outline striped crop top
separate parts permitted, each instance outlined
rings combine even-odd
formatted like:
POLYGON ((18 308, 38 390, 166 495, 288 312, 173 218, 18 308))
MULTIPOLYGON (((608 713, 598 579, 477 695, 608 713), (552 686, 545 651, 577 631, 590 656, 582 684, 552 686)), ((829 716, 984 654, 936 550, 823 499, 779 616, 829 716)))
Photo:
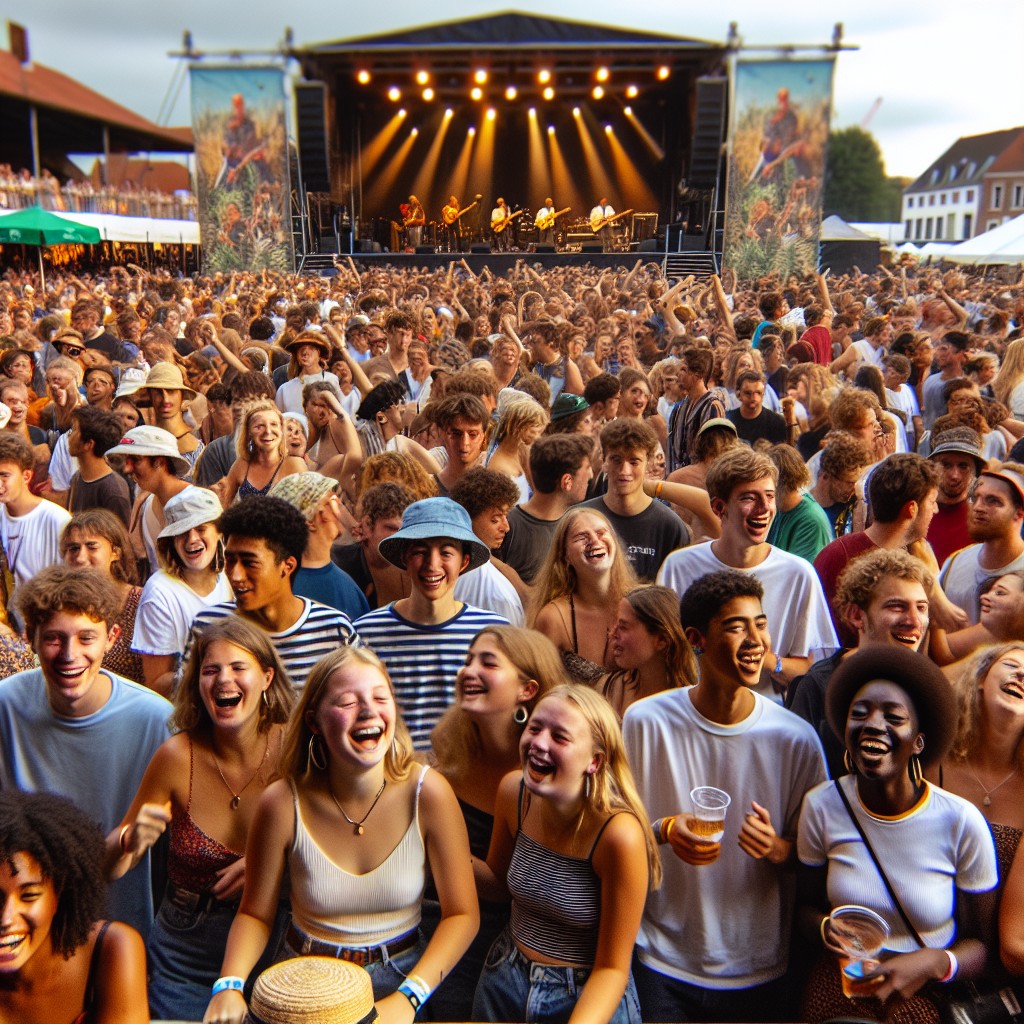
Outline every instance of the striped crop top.
POLYGON ((295 806, 295 837, 289 861, 292 916, 296 927, 309 936, 344 946, 357 947, 380 945, 417 927, 420 921, 426 871, 426 853, 419 826, 419 795, 427 769, 425 765, 417 785, 415 808, 409 828, 396 847, 380 865, 363 874, 353 874, 341 868, 328 857, 306 830, 294 784, 292 788, 295 806))
POLYGON ((601 881, 592 867, 593 852, 611 817, 602 825, 587 858, 575 858, 553 851, 518 829, 507 875, 507 885, 512 898, 510 926, 512 936, 517 943, 553 959, 576 966, 592 968, 596 954, 601 910, 601 881))

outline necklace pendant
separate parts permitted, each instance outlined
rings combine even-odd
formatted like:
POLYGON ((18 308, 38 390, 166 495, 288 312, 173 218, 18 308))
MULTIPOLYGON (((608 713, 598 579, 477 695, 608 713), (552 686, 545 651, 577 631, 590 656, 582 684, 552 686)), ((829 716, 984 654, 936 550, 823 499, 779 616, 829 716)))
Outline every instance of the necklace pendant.
POLYGON ((983 806, 987 807, 991 806, 991 801, 990 796, 986 795, 983 800, 983 806))
POLYGON ((365 829, 361 823, 356 825, 355 830, 355 835, 364 835, 365 829))
POLYGON ((232 800, 230 804, 232 810, 236 810, 240 804, 240 795, 235 795, 232 800))

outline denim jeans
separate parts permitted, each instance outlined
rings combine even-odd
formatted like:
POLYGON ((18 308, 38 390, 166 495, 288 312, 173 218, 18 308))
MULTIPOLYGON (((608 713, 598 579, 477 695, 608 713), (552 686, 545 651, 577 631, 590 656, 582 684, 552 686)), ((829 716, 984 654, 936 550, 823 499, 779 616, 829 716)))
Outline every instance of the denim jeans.
MULTIPOLYGON (((495 941, 488 955, 475 995, 473 1007, 473 1020, 495 1022, 524 1022, 528 1024, 566 1024, 590 973, 590 969, 547 965, 530 961, 520 953, 507 929, 495 941)), ((627 989, 608 1024, 641 1024, 640 1007, 631 975, 627 989)))
POLYGON ((699 1021, 708 1023, 738 1021, 775 1021, 796 1019, 788 1010, 788 984, 785 976, 763 984, 745 988, 729 989, 715 989, 698 986, 671 977, 646 966, 634 954, 633 973, 645 1023, 699 1021))
MULTIPOLYGON (((365 965, 364 969, 370 974, 373 987, 373 995, 375 1001, 395 992, 421 958, 427 944, 427 938, 421 932, 416 945, 394 956, 385 955, 383 960, 365 965)), ((294 949, 285 941, 281 959, 287 959, 304 955, 294 949)))

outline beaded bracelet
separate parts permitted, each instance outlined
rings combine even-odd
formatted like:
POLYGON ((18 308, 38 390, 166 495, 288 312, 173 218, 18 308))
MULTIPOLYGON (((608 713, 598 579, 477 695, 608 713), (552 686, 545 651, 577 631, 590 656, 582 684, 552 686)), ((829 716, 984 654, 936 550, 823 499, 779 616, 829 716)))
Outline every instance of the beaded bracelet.
POLYGON ((218 979, 212 987, 212 995, 216 995, 223 991, 230 990, 242 992, 244 985, 244 979, 236 976, 225 976, 218 979))
POLYGON ((427 1001, 432 993, 431 988, 421 979, 417 975, 409 974, 398 989, 409 1001, 416 1013, 427 1001))

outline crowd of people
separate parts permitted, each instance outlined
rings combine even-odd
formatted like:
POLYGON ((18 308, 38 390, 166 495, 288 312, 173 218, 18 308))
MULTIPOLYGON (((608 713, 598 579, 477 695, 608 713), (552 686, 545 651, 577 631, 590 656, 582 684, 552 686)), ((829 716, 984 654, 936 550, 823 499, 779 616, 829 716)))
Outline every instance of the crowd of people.
POLYGON ((118 265, 101 274, 6 275, 0 293, 0 1021, 141 1022, 153 1018, 241 1023, 260 973, 284 958, 333 957, 366 968, 382 1024, 434 1021, 894 1021, 978 1020, 979 1006, 1008 1006, 1024 965, 1024 281, 901 264, 830 278, 666 280, 660 265, 538 268, 521 259, 504 278, 457 261, 442 269, 361 269, 348 258, 328 277, 243 274, 185 279, 118 265))

